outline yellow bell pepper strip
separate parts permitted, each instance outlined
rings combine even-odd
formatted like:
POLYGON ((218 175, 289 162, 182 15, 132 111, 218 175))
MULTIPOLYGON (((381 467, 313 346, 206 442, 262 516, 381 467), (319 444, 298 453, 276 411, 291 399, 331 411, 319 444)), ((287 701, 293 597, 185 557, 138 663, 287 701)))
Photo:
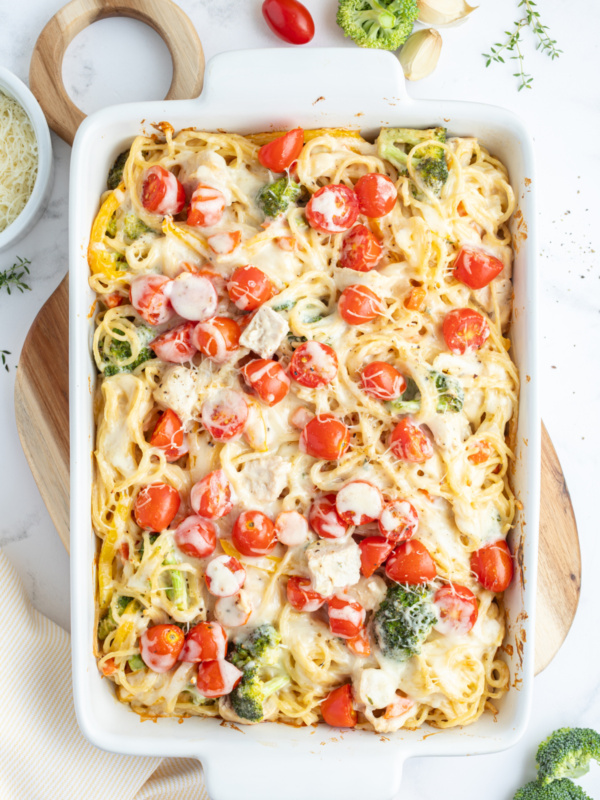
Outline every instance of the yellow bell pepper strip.
MULTIPOLYGON (((365 141, 358 131, 342 128, 334 128, 328 129, 321 128, 315 129, 304 130, 304 143, 320 136, 327 135, 339 138, 343 138, 350 137, 361 141, 365 141)), ((270 132, 261 132, 247 135, 246 138, 254 144, 262 146, 287 133, 287 131, 274 131, 270 132)))
POLYGON ((132 600, 127 606, 122 616, 122 621, 116 631, 111 648, 112 651, 118 651, 122 649, 127 641, 134 631, 134 623, 133 619, 125 619, 136 612, 138 605, 136 600, 132 600))
POLYGON ((116 280, 123 276, 123 270, 118 269, 115 262, 116 254, 109 251, 104 247, 104 238, 112 216, 118 208, 120 204, 119 194, 124 190, 124 184, 121 184, 118 189, 110 193, 101 206, 93 222, 87 254, 89 266, 93 274, 104 274, 108 279, 116 280))
POLYGON ((113 594, 112 577, 112 571, 113 563, 117 550, 118 533, 114 526, 105 537, 101 547, 98 565, 98 574, 99 602, 101 609, 106 609, 110 603, 113 594))

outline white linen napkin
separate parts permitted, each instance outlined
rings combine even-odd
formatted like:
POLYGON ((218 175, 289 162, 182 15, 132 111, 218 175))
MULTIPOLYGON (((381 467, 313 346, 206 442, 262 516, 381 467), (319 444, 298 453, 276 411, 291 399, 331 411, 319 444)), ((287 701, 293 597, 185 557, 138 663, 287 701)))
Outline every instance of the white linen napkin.
POLYGON ((32 607, 15 570, 0 548, 0 758, 0 799, 5 800, 150 800, 209 800, 199 762, 193 759, 168 759, 119 756, 97 749, 83 737, 77 724, 72 695, 70 637, 67 633, 32 607))

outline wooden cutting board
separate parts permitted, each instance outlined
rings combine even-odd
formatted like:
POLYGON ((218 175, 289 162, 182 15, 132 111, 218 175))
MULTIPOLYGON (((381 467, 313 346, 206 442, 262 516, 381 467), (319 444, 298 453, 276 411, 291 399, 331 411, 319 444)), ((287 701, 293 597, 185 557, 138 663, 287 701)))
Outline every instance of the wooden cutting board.
MULTIPOLYGON (((29 332, 20 358, 15 389, 16 420, 22 446, 43 499, 64 545, 69 550, 69 423, 68 400, 68 285, 66 276, 38 314, 29 332)), ((548 665, 563 643, 574 618, 579 598, 581 573, 580 552, 576 523, 566 483, 554 448, 546 430, 542 424, 541 517, 537 599, 535 667, 537 675, 548 665)))

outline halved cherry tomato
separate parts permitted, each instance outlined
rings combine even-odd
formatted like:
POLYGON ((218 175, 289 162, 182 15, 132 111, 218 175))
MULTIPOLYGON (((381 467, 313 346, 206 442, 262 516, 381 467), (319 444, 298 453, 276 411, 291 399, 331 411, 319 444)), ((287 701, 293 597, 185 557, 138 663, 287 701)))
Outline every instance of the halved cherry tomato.
POLYGON ((308 539, 308 523, 305 517, 295 510, 281 512, 277 517, 275 524, 275 533, 279 542, 287 546, 292 547, 302 544, 308 539))
POLYGON ((229 513, 233 507, 232 488, 229 480, 224 470, 219 469, 210 473, 193 485, 190 494, 190 502, 193 509, 200 516, 209 519, 218 519, 229 513))
POLYGON ((358 634, 364 625, 366 613, 362 605, 352 599, 340 596, 335 596, 328 599, 327 603, 328 607, 329 623, 332 633, 342 638, 353 638, 358 634))
POLYGON ((101 300, 107 308, 114 308, 121 305, 125 302, 125 298, 117 292, 113 292, 102 296, 101 300))
POLYGON ((332 184, 322 187, 315 192, 307 204, 305 212, 310 226, 323 233, 336 233, 345 231, 350 229, 357 219, 359 211, 358 199, 353 190, 342 184, 332 184))
POLYGON ((262 7, 262 12, 265 20, 272 31, 282 40, 291 44, 301 45, 310 42, 314 35, 314 22, 310 13, 298 0, 264 0, 262 7))
POLYGON ((244 585, 246 577, 246 573, 245 569, 242 565, 235 557, 223 555, 214 558, 208 564, 205 571, 205 579, 208 590, 212 595, 219 597, 227 597, 238 593, 244 585))
POLYGON ((382 535, 391 542, 398 542, 408 540, 414 536, 418 528, 418 513, 411 503, 406 500, 400 499, 395 499, 386 504, 379 519, 379 529, 382 535))
POLYGON ((296 610, 306 612, 312 612, 316 611, 324 605, 326 598, 311 589, 311 581, 307 578, 297 576, 293 576, 289 578, 286 591, 288 601, 296 610))
POLYGON ((344 321, 351 325, 360 325, 370 322, 383 312, 384 306, 381 299, 372 291, 368 287, 358 284, 347 287, 341 294, 338 301, 338 309, 344 321))
POLYGON ((436 591, 433 601, 437 609, 438 621, 434 627, 439 632, 445 634, 456 634, 463 635, 468 633, 473 628, 478 616, 478 609, 477 598, 471 590, 461 585, 451 583, 442 587, 436 591))
POLYGON ((219 190, 209 185, 200 183, 194 191, 190 199, 190 204, 187 217, 187 224, 191 226, 210 227, 218 224, 222 218, 224 210, 226 206, 226 199, 223 193, 219 190))
POLYGON ((364 367, 361 373, 361 387, 366 394, 377 399, 384 400, 392 400, 401 396, 406 389, 406 381, 399 371, 387 362, 376 361, 368 364, 364 367))
POLYGON ((185 190, 174 174, 158 165, 154 165, 146 172, 142 188, 142 203, 145 209, 153 213, 161 215, 176 215, 182 210, 185 204, 185 190))
POLYGON ((114 658, 110 658, 105 661, 102 667, 102 673, 107 677, 115 673, 117 669, 116 663, 114 658))
POLYGON ((202 622, 191 628, 185 638, 185 643, 179 657, 179 661, 195 663, 205 661, 221 660, 225 658, 227 651, 227 635, 222 626, 217 622, 202 622))
POLYGON ((369 637, 365 627, 363 627, 357 635, 346 640, 347 647, 356 655, 360 657, 366 657, 370 655, 371 651, 369 637))
POLYGON ((225 627, 231 628, 243 626, 248 622, 254 609, 254 605, 250 593, 243 589, 235 595, 227 597, 221 597, 216 600, 213 612, 217 620, 225 627))
POLYGON ((490 335, 490 330, 487 320, 479 313, 469 308, 451 310, 446 316, 443 323, 443 336, 448 347, 452 353, 463 355, 481 348, 490 335))
POLYGON ((202 353, 217 363, 224 363, 239 346, 240 328, 236 321, 228 317, 215 317, 208 321, 197 324, 192 335, 192 344, 202 353))
POLYGON ((238 436, 242 431, 248 417, 248 406, 242 394, 234 390, 222 389, 209 396, 202 405, 201 419, 205 429, 218 441, 228 441, 238 436))
POLYGON ((429 582, 435 578, 437 574, 435 563, 426 547, 419 540, 412 540, 402 543, 395 549, 386 562, 385 570, 386 576, 397 583, 416 584, 423 584, 429 582))
POLYGON ((341 538, 348 533, 350 526, 338 514, 336 506, 336 495, 332 493, 316 498, 309 509, 308 520, 311 527, 320 537, 331 539, 341 538))
POLYGON ((340 266, 362 272, 370 271, 377 266, 383 255, 383 249, 380 240, 365 226, 359 223, 344 237, 340 257, 340 266))
POLYGON ((379 518, 382 512, 384 503, 382 494, 378 488, 367 481, 357 480, 350 482, 338 491, 336 498, 336 510, 343 521, 350 525, 358 526, 367 524, 379 518))
POLYGON ((357 714, 353 706, 352 688, 350 684, 346 684, 333 690, 321 703, 321 711, 324 721, 328 724, 334 727, 354 727, 357 723, 357 714))
POLYGON ((264 167, 274 172, 282 172, 288 168, 299 156, 302 150, 304 141, 304 132, 302 128, 297 128, 287 132, 287 133, 274 139, 261 147, 258 152, 258 160, 264 167))
POLYGON ((141 488, 136 498, 134 506, 134 514, 137 524, 143 529, 160 532, 166 529, 174 519, 180 506, 180 496, 175 488, 165 483, 154 483, 141 488))
POLYGON ((358 197, 360 210, 361 213, 371 218, 378 218, 386 215, 394 208, 397 197, 397 190, 392 180, 383 174, 375 173, 370 173, 361 177, 356 184, 354 189, 358 197))
POLYGON ((315 388, 332 382, 337 375, 338 361, 335 352, 330 346, 311 340, 300 345, 293 353, 289 369, 291 375, 298 383, 309 388, 315 388))
POLYGON ((133 279, 130 286, 130 301, 140 316, 151 325, 157 325, 168 321, 175 313, 169 301, 165 291, 172 281, 164 275, 151 275, 141 275, 133 279))
POLYGON ((405 309, 417 311, 421 309, 425 300, 427 294, 426 290, 421 287, 414 287, 407 296, 404 301, 405 309))
POLYGON ((263 271, 252 265, 246 265, 236 269, 227 285, 227 291, 232 302, 242 311, 254 311, 273 295, 274 291, 273 283, 263 271))
POLYGON ((504 540, 498 540, 472 553, 471 558, 471 569, 483 587, 494 592, 504 592, 511 583, 514 570, 512 556, 507 544, 504 540))
POLYGON ((245 379, 263 401, 270 406, 274 406, 285 398, 290 388, 290 379, 278 362, 266 359, 256 359, 245 364, 241 371, 245 379))
POLYGON ((241 231, 233 231, 231 232, 224 232, 211 235, 207 237, 207 242, 211 250, 218 255, 227 255, 233 252, 241 240, 241 231))
POLYGON ((195 346, 191 343, 196 324, 193 322, 186 322, 158 336, 148 346, 154 351, 158 358, 165 362, 182 364, 191 360, 197 351, 195 346))
POLYGON ((148 628, 140 638, 140 651, 143 662, 155 673, 164 673, 169 671, 176 663, 184 645, 185 637, 182 630, 178 626, 170 624, 160 624, 148 628))
POLYGON ((218 297, 215 288, 209 278, 205 276, 183 271, 171 282, 166 291, 171 304, 177 313, 186 320, 201 322, 212 318, 216 313, 218 302, 218 297))
POLYGON ((427 460, 433 456, 433 447, 429 438, 421 427, 407 418, 403 418, 395 427, 390 440, 390 446, 394 455, 401 460, 411 462, 420 463, 427 460))
POLYGON ((215 660, 199 662, 196 680, 196 688, 203 696, 210 697, 220 697, 230 694, 240 681, 243 675, 242 671, 226 660, 215 660))
POLYGON ((258 557, 268 555, 278 545, 273 522, 263 513, 257 510, 243 511, 238 517, 234 525, 232 533, 233 544, 242 555, 253 557, 258 557))
POLYGON ((486 286, 502 272, 504 265, 502 261, 484 250, 475 247, 463 246, 459 252, 455 264, 454 275, 459 281, 473 289, 480 289, 486 286))
POLYGON ((189 450, 183 428, 182 422, 176 413, 168 408, 160 417, 152 433, 150 440, 150 445, 163 450, 167 461, 172 462, 177 460, 189 450))
POLYGON ((370 577, 386 560, 394 548, 394 544, 383 537, 379 536, 370 536, 364 538, 359 542, 361 566, 361 572, 366 577, 370 577))
POLYGON ((217 533, 215 526, 209 521, 197 515, 191 515, 182 521, 175 531, 174 536, 175 543, 180 550, 187 555, 199 559, 208 557, 213 553, 216 547, 217 533))
POLYGON ((316 416, 306 425, 301 434, 298 448, 303 452, 316 458, 327 460, 335 460, 340 458, 348 449, 350 441, 350 432, 344 423, 332 414, 324 414, 316 416))

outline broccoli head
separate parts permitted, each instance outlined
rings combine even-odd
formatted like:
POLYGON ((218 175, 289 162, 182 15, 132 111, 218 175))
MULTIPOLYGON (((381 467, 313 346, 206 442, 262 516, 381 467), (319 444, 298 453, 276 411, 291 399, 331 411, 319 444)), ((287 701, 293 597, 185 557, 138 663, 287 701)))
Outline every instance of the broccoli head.
POLYGON ((291 203, 295 203, 303 191, 301 185, 293 181, 287 175, 274 182, 266 185, 257 193, 257 202, 266 217, 274 218, 285 212, 291 203))
POLYGON ((517 791, 512 800, 592 800, 581 788, 568 779, 561 779, 545 785, 536 780, 529 783, 517 791))
POLYGON ((127 149, 118 156, 109 171, 107 179, 107 188, 114 191, 122 181, 124 168, 126 162, 129 155, 130 149, 127 149))
POLYGON ((432 593, 426 586, 412 586, 396 584, 389 587, 385 597, 379 606, 373 617, 373 629, 376 640, 384 655, 396 661, 404 661, 420 652, 422 644, 428 636, 437 619, 432 602, 432 593))
POLYGON ((439 196, 448 176, 448 171, 444 149, 435 145, 435 141, 446 143, 446 129, 442 127, 437 128, 423 130, 399 128, 383 128, 376 142, 378 155, 382 158, 387 160, 402 174, 407 174, 408 154, 413 148, 417 147, 412 158, 412 165, 419 179, 434 195, 439 196))
POLYGON ((251 662, 259 660, 266 664, 271 664, 277 657, 277 649, 281 642, 281 637, 278 631, 270 624, 265 624, 256 628, 243 642, 236 644, 228 658, 237 668, 242 669, 251 662))
POLYGON ((406 381, 407 385, 405 391, 397 398, 388 403, 390 410, 400 413, 411 414, 418 412, 421 404, 421 395, 416 383, 410 376, 406 381))
MULTIPOLYGON (((453 412, 461 412, 464 401, 464 391, 459 381, 455 378, 446 374, 431 370, 428 376, 428 380, 434 380, 438 396, 436 409, 438 413, 453 412)), ((408 377, 406 389, 400 397, 389 402, 388 406, 392 411, 405 414, 413 414, 419 411, 421 403, 421 394, 414 380, 408 377)))
POLYGON ((130 214, 125 216, 123 223, 123 231, 125 236, 130 240, 134 240, 146 233, 152 230, 140 219, 134 214, 130 214))
POLYGON ((600 734, 590 728, 563 728, 554 732, 545 740, 539 746, 536 758, 538 769, 538 781, 545 784, 564 778, 575 778, 588 772, 590 759, 594 759, 600 762, 600 734))
POLYGON ((337 23, 348 37, 361 47, 395 50, 401 47, 410 35, 418 15, 417 0, 339 0, 337 15, 337 23))
MULTIPOLYGON (((157 357, 148 345, 155 337, 155 332, 150 328, 144 325, 140 325, 136 330, 140 347, 138 357, 131 363, 123 363, 130 359, 132 354, 131 347, 128 341, 123 341, 116 339, 112 339, 109 348, 109 356, 108 360, 103 367, 103 373, 106 378, 121 372, 130 372, 134 370, 144 362, 157 357)), ((115 333, 122 334, 121 330, 115 328, 115 333)))

